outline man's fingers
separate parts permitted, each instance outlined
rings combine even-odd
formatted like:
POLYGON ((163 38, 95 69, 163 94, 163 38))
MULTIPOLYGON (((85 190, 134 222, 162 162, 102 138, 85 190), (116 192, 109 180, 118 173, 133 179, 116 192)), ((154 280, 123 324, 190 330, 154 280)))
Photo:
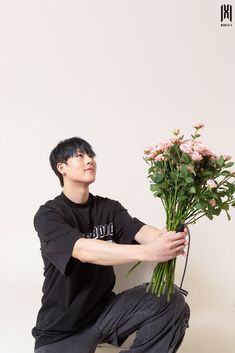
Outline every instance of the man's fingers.
POLYGON ((185 238, 181 238, 183 239, 173 241, 172 244, 173 247, 184 246, 186 246, 188 243, 186 239, 185 238))
POLYGON ((185 257, 186 257, 187 253, 188 252, 183 250, 179 255, 181 255, 185 257))
POLYGON ((181 248, 183 247, 179 247, 175 250, 176 256, 177 256, 181 255, 186 256, 186 252, 181 248))
POLYGON ((169 237, 171 240, 175 240, 176 241, 182 239, 183 239, 188 235, 184 232, 169 232, 169 237))

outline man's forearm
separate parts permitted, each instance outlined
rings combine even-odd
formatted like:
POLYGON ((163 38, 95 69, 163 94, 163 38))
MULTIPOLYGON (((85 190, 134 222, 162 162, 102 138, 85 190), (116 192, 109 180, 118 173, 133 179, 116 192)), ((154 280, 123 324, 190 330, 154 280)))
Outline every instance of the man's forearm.
POLYGON ((100 240, 96 239, 89 239, 81 238, 76 242, 74 247, 72 256, 78 259, 82 262, 87 262, 106 266, 111 265, 116 265, 128 263, 145 260, 145 245, 126 245, 113 243, 100 240))
POLYGON ((165 230, 160 230, 152 226, 144 225, 136 235, 136 240, 143 243, 139 245, 134 245, 118 244, 96 239, 92 239, 80 238, 75 244, 72 252, 72 256, 85 263, 86 262, 105 266, 124 264, 139 261, 147 261, 162 262, 170 260, 184 253, 184 249, 187 244, 186 237, 188 233, 182 232, 169 232, 165 230))
POLYGON ((136 233, 135 237, 135 240, 140 244, 147 244, 152 242, 156 240, 156 236, 157 236, 163 231, 155 227, 149 225, 145 225, 141 227, 141 229, 136 233))

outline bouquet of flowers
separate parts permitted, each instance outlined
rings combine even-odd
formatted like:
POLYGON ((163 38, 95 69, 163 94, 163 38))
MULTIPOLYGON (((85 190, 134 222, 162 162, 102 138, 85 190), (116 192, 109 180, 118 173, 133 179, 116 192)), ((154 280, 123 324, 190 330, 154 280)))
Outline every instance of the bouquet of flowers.
MULTIPOLYGON (((188 225, 194 223, 201 217, 206 216, 211 220, 220 214, 222 210, 227 213, 228 221, 231 218, 229 212, 230 206, 235 207, 235 200, 234 196, 235 188, 235 172, 228 170, 234 163, 230 161, 231 157, 228 155, 218 155, 198 140, 200 136, 199 130, 204 127, 203 123, 192 124, 195 130, 190 139, 184 139, 184 135, 180 136, 179 128, 174 130, 174 136, 168 141, 155 145, 144 150, 144 159, 150 167, 148 170, 148 178, 150 178, 150 189, 153 193, 154 197, 160 198, 166 213, 166 227, 168 231, 177 231, 183 224, 188 225)), ((154 269, 147 291, 151 288, 153 294, 159 295, 166 293, 168 302, 174 291, 174 279, 176 259, 157 264, 154 269)), ((129 270, 128 274, 133 271, 140 261, 129 270)))

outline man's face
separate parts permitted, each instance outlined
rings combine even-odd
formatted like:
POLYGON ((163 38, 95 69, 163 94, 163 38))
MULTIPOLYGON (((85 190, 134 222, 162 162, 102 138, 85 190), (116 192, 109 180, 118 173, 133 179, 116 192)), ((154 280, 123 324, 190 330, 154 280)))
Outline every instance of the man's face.
POLYGON ((96 173, 96 167, 97 167, 95 159, 90 155, 88 155, 84 152, 77 151, 77 152, 74 156, 69 158, 66 163, 58 163, 58 168, 60 172, 62 172, 64 179, 64 183, 69 182, 79 182, 84 183, 89 185, 90 184, 95 181, 96 173))

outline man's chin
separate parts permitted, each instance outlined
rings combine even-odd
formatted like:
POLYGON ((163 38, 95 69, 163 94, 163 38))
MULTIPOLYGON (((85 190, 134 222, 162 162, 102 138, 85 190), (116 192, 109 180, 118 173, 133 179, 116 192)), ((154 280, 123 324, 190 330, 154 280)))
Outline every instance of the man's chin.
POLYGON ((96 178, 94 178, 86 183, 88 184, 88 185, 93 183, 94 181, 95 183, 96 178))

